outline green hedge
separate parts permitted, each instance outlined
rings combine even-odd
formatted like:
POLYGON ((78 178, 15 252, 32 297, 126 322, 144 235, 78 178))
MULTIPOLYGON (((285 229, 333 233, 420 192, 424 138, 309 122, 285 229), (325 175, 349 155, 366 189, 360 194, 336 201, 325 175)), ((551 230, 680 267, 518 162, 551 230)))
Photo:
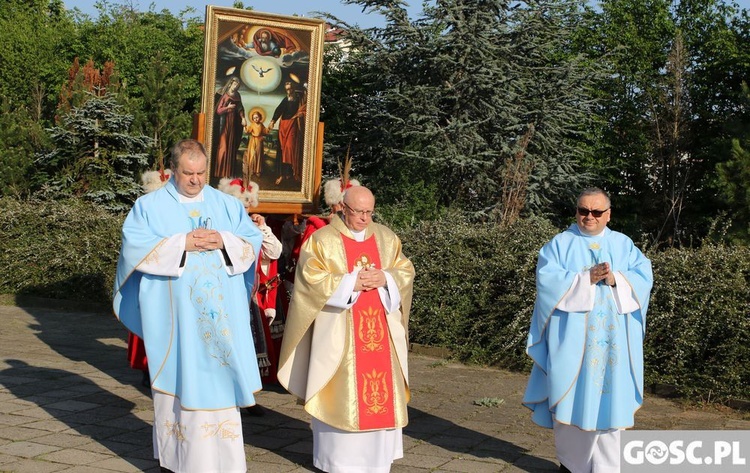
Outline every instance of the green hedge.
POLYGON ((746 246, 731 246, 710 244, 697 249, 675 249, 649 254, 654 270, 655 281, 648 313, 645 357, 647 362, 645 374, 647 383, 661 383, 675 386, 680 395, 705 401, 724 400, 729 397, 750 399, 750 249, 746 246))
POLYGON ((26 200, 20 201, 7 197, 0 198, 0 267, 2 271, 0 278, 0 293, 79 301, 110 301, 114 282, 114 274, 121 240, 120 231, 124 217, 115 216, 93 205, 74 199, 59 201, 26 200))
MULTIPOLYGON (((411 342, 448 348, 458 360, 525 371, 531 367, 524 350, 535 294, 534 273, 538 251, 558 230, 543 219, 526 219, 507 229, 492 225, 471 224, 454 213, 440 219, 399 230, 406 254, 412 259, 417 271, 410 329, 411 342)), ((676 249, 649 253, 656 277, 648 317, 646 352, 646 383, 675 385, 679 394, 694 400, 723 401, 733 398, 747 398, 750 391, 750 248, 708 244, 698 249, 676 249)), ((123 217, 112 215, 92 205, 75 200, 56 202, 2 198, 0 202, 0 294, 24 295, 87 302, 110 301, 123 217)))
MULTIPOLYGON (((454 215, 440 221, 426 222, 414 228, 401 231, 405 250, 416 266, 415 294, 410 325, 411 342, 448 348, 461 361, 525 370, 530 369, 530 361, 524 351, 535 294, 534 274, 538 250, 558 231, 542 220, 525 220, 508 229, 487 225, 471 225, 454 215)), ((655 281, 648 314, 645 353, 645 376, 647 385, 667 384, 676 388, 677 394, 698 401, 725 401, 731 398, 748 399, 750 391, 750 247, 711 244, 697 249, 672 249, 661 252, 648 252, 654 269, 655 281)))
POLYGON ((495 225, 469 223, 457 215, 449 215, 440 221, 425 222, 415 228, 400 231, 405 253, 411 258, 416 268, 415 293, 410 324, 410 338, 412 342, 434 346, 448 347, 460 361, 501 366, 512 369, 527 369, 531 366, 525 352, 526 339, 535 296, 535 267, 539 248, 558 231, 544 220, 521 220, 511 228, 503 229, 495 225))

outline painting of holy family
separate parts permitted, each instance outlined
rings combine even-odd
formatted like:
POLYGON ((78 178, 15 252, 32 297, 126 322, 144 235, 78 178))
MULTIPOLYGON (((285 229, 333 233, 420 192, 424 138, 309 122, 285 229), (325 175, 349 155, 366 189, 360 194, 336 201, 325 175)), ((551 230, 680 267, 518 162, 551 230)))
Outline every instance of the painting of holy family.
POLYGON ((241 178, 244 183, 256 183, 260 190, 260 203, 271 213, 295 212, 312 208, 320 178, 319 145, 319 117, 324 25, 322 20, 265 14, 254 11, 208 6, 206 16, 206 34, 202 98, 202 112, 206 118, 204 143, 209 157, 209 183, 214 186, 224 177, 241 178))

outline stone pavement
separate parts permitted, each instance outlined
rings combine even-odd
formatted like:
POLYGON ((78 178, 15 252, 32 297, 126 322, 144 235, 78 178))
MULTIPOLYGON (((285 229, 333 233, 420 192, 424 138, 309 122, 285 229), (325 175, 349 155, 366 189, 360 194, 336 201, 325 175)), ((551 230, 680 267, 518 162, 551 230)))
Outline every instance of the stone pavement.
MULTIPOLYGON (((0 472, 156 472, 160 470, 152 457, 151 437, 152 405, 147 391, 140 387, 140 373, 127 368, 125 330, 113 316, 101 311, 84 312, 55 309, 0 306, 0 472)), ((393 473, 460 472, 557 472, 551 432, 531 424, 528 412, 520 403, 527 376, 499 370, 466 366, 414 353, 410 354, 410 373, 413 397, 410 407, 410 423, 404 431, 405 457, 394 464, 393 473)), ((267 408, 265 417, 243 416, 244 439, 250 472, 317 472, 311 463, 312 444, 308 416, 284 390, 270 389, 258 394, 259 403, 267 408)), ((750 429, 750 417, 746 414, 712 408, 688 410, 671 401, 649 396, 638 415, 637 429, 750 429)))

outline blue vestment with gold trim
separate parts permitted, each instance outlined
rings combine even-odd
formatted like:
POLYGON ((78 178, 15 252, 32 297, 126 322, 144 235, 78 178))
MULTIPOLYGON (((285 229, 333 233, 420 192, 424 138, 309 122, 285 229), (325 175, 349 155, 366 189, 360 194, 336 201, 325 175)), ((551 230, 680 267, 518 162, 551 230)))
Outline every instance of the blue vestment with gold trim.
POLYGON ((144 339, 153 389, 179 398, 183 410, 213 410, 255 404, 253 393, 262 389, 251 332, 249 301, 255 275, 255 264, 243 274, 229 275, 225 267, 221 250, 185 253, 184 270, 178 278, 141 273, 136 267, 147 258, 153 258, 167 238, 179 233, 187 233, 210 222, 210 229, 230 232, 251 245, 254 257, 258 255, 263 235, 249 218, 239 200, 207 186, 203 188, 203 202, 182 203, 172 180, 163 187, 139 198, 128 215, 123 226, 123 238, 116 276, 113 306, 115 314, 129 330, 144 339))
POLYGON ((646 324, 646 315, 653 278, 650 262, 628 237, 608 228, 599 236, 584 235, 574 223, 565 231, 556 236, 540 250, 536 273, 537 281, 537 295, 527 345, 527 353, 535 361, 522 403, 533 411, 532 420, 540 426, 551 428, 554 421, 592 431, 632 427, 634 420, 634 413, 643 403, 643 342, 646 324), (618 314, 611 287, 603 284, 596 285, 594 308, 588 312, 565 312, 556 308, 579 274, 601 262, 608 262, 612 271, 624 276, 640 309, 626 314, 618 314))

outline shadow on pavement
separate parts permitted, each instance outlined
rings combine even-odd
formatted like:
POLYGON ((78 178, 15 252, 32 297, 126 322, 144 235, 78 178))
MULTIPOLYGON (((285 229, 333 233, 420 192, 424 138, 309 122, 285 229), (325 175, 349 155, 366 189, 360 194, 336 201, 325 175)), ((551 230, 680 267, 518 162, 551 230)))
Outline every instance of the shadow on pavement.
MULTIPOLYGON (((41 341, 62 356, 77 363, 75 372, 47 367, 33 366, 21 360, 7 360, 11 367, 0 372, 3 380, 14 379, 21 382, 4 383, 10 392, 19 399, 34 404, 79 434, 96 442, 140 470, 157 465, 153 457, 151 424, 135 415, 139 409, 136 403, 120 395, 131 391, 133 398, 143 398, 132 390, 132 386, 139 386, 140 372, 127 367, 126 350, 120 345, 126 334, 119 324, 106 322, 108 315, 87 313, 65 313, 43 308, 29 308, 25 311, 34 317, 37 323, 29 327, 41 341)), ((91 445, 80 447, 90 451, 91 445)))
POLYGON ((320 471, 313 466, 312 459, 312 433, 308 422, 288 416, 275 410, 271 407, 263 407, 265 414, 261 417, 250 416, 243 411, 243 433, 245 445, 250 447, 248 451, 248 471, 253 471, 252 466, 253 460, 261 456, 272 455, 277 455, 296 465, 302 466, 311 471, 320 471))
POLYGON ((409 424, 404 430, 404 435, 465 457, 474 457, 485 460, 498 460, 503 463, 510 464, 521 470, 529 472, 550 471, 558 471, 558 465, 546 459, 530 455, 527 449, 493 436, 463 427, 453 422, 409 406, 409 424))

